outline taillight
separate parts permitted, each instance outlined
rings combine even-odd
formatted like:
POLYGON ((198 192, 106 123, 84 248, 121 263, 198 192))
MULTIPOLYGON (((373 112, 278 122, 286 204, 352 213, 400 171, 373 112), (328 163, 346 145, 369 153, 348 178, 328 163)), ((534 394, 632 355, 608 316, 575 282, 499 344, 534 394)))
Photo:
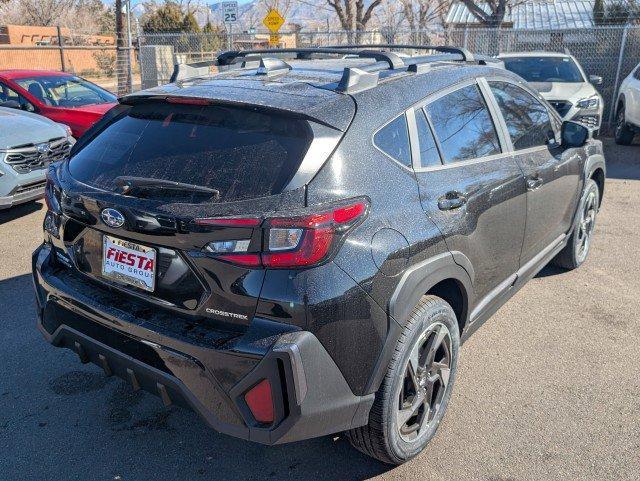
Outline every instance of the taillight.
POLYGON ((45 189, 45 193, 44 198, 48 210, 56 214, 61 214, 60 198, 60 194, 58 190, 54 186, 54 182, 49 178, 47 178, 45 189))
MULTIPOLYGON (((345 204, 341 204, 331 208, 309 214, 267 218, 263 224, 264 239, 262 252, 242 252, 241 246, 247 248, 249 242, 241 244, 239 240, 214 242, 210 243, 206 249, 217 254, 216 258, 233 264, 250 267, 285 268, 294 268, 312 266, 326 261, 334 251, 345 234, 366 216, 369 203, 364 198, 345 204)), ((197 219, 196 224, 226 227, 251 227, 259 224, 260 220, 252 218, 219 218, 215 219, 197 219)))
POLYGON ((198 218, 194 220, 197 225, 209 226, 224 227, 235 227, 239 228, 250 227, 255 227, 261 224, 262 219, 258 218, 234 218, 231 217, 227 218, 198 218))
POLYGON ((59 239, 60 232, 61 196, 60 191, 55 186, 54 182, 50 177, 48 172, 45 189, 44 198, 47 208, 43 225, 44 230, 52 236, 59 239))
POLYGON ((322 262, 328 258, 346 232, 363 219, 367 212, 368 201, 361 199, 356 202, 340 206, 321 212, 303 216, 283 217, 267 219, 267 243, 268 249, 262 255, 262 262, 265 267, 274 268, 288 268, 303 267, 317 264, 322 262))

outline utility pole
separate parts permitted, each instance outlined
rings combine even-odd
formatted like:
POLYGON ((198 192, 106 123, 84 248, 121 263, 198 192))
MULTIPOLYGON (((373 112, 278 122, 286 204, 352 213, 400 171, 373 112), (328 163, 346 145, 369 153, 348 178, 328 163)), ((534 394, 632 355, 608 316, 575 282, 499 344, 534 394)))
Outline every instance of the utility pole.
POLYGON ((122 0, 115 0, 115 11, 116 19, 115 17, 116 39, 116 66, 117 88, 117 95, 120 96, 126 94, 127 87, 125 63, 126 61, 126 53, 124 45, 124 38, 122 12, 122 0))
POLYGON ((131 59, 133 54, 133 50, 131 28, 131 0, 127 0, 127 35, 128 39, 127 62, 127 83, 128 93, 131 93, 133 89, 132 68, 132 63, 131 59))

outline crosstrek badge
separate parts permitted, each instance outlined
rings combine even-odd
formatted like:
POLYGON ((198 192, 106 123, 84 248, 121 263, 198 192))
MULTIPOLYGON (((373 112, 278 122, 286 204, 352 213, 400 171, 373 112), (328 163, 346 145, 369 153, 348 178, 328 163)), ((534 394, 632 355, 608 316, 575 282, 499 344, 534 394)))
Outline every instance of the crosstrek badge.
POLYGON ((153 291, 155 286, 156 258, 156 253, 155 249, 124 240, 104 235, 103 242, 102 275, 127 284, 135 286, 148 291, 153 291))

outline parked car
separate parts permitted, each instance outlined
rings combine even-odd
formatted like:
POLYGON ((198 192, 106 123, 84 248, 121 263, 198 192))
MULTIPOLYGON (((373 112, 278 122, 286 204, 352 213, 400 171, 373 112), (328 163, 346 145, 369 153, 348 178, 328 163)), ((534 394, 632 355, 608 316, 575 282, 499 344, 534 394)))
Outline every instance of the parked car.
POLYGON ((64 125, 56 123, 38 115, 7 108, 0 107, 0 209, 4 209, 43 197, 45 186, 45 175, 50 163, 56 161, 64 159, 75 141, 71 135, 70 129, 64 125))
POLYGON ((640 63, 623 81, 621 85, 616 106, 616 120, 615 139, 616 143, 624 145, 630 145, 633 141, 635 135, 640 132, 640 63))
POLYGON ((29 112, 37 113, 54 121, 68 125, 71 129, 74 137, 78 138, 106 112, 117 104, 117 98, 110 92, 84 79, 68 73, 53 71, 25 70, 0 70, 0 106, 8 106, 17 107, 29 112))
POLYGON ((557 111, 564 120, 572 120, 583 124, 598 131, 601 127, 604 105, 602 97, 593 86, 602 84, 602 77, 595 75, 587 76, 577 60, 572 56, 567 54, 548 52, 517 52, 500 54, 498 58, 502 59, 507 69, 519 75, 530 83, 557 111))
POLYGON ((259 51, 221 53, 216 62, 224 73, 130 94, 75 145, 69 160, 49 169, 44 243, 32 254, 40 330, 49 343, 74 350, 80 358, 159 396, 165 404, 189 405, 219 432, 266 444, 285 443, 344 431, 357 449, 386 463, 400 464, 417 455, 434 435, 447 408, 456 376, 460 345, 549 261, 568 269, 580 266, 588 256, 605 180, 605 163, 600 142, 581 124, 565 121, 516 74, 480 63, 463 48, 448 57, 420 56, 405 58, 371 47, 367 49, 291 49, 301 59, 274 59, 259 51), (360 62, 339 57, 358 54, 360 62))

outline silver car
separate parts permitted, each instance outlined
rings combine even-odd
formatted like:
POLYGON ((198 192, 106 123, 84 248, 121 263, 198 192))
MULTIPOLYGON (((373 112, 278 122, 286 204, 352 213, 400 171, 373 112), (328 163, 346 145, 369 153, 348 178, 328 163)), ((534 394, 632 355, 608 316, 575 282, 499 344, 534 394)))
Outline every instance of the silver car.
POLYGON ((519 75, 529 82, 557 111, 564 120, 572 120, 583 124, 595 130, 600 130, 604 105, 602 97, 594 87, 602 83, 602 77, 595 75, 587 76, 582 68, 575 58, 569 54, 549 52, 518 52, 501 54, 497 57, 503 61, 507 69, 519 75))
POLYGON ((6 209, 18 204, 34 200, 43 197, 46 182, 45 177, 48 165, 52 162, 65 158, 69 153, 71 146, 75 142, 68 127, 38 115, 11 108, 0 107, 0 209, 6 209))

